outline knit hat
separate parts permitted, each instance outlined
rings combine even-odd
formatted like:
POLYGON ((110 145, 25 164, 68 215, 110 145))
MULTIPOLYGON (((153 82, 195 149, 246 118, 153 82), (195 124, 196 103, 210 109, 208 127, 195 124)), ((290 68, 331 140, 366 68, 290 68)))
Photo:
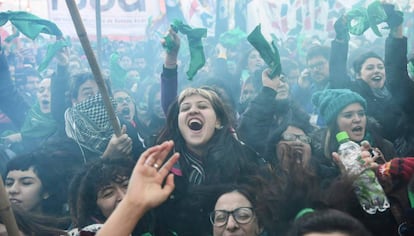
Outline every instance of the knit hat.
POLYGON ((357 93, 352 91, 348 89, 325 89, 325 90, 317 92, 312 96, 312 102, 326 122, 328 124, 339 114, 342 109, 349 105, 353 103, 360 103, 366 110, 366 102, 364 98, 357 93))

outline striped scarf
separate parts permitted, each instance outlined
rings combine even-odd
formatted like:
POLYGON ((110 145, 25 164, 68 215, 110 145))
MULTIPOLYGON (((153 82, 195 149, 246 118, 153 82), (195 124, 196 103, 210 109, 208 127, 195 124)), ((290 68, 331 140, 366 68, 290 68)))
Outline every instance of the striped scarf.
POLYGON ((205 172, 203 166, 203 164, 199 157, 187 150, 181 152, 182 158, 183 156, 182 161, 183 159, 185 164, 186 164, 189 175, 188 176, 189 183, 193 184, 198 185, 202 184, 205 180, 205 172))

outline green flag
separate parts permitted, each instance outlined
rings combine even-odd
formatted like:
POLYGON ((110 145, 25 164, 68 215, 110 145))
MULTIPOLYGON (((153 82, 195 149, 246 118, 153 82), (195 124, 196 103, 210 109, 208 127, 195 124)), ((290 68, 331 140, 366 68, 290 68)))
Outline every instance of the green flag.
POLYGON ((21 11, 9 11, 5 12, 0 12, 0 26, 5 24, 9 21, 23 34, 29 38, 33 40, 41 33, 43 33, 57 36, 58 37, 62 36, 62 33, 58 27, 52 22, 48 20, 43 19, 37 16, 27 12, 21 11))
POLYGON ((271 72, 269 76, 272 78, 281 74, 282 69, 280 61, 280 56, 274 40, 270 45, 264 37, 261 32, 261 25, 259 25, 248 35, 247 39, 254 48, 258 51, 260 55, 266 63, 270 68, 271 72))
POLYGON ((376 35, 380 37, 382 36, 381 32, 379 30, 377 25, 383 22, 386 22, 387 18, 388 18, 386 13, 381 2, 377 1, 371 3, 367 8, 368 21, 371 28, 376 35))
MULTIPOLYGON (((187 37, 190 53, 190 63, 187 73, 188 78, 190 81, 194 77, 198 70, 204 66, 205 62, 205 58, 203 46, 202 42, 202 38, 207 37, 207 29, 203 28, 196 28, 194 29, 179 20, 175 20, 171 25, 175 32, 180 32, 186 35, 187 37)), ((170 37, 168 36, 164 37, 165 41, 165 47, 167 51, 171 50, 174 45, 170 37)))
POLYGON ((350 33, 354 35, 361 35, 370 27, 368 19, 368 16, 365 8, 357 7, 346 13, 347 21, 348 28, 350 33))
POLYGON ((58 40, 53 44, 48 45, 47 51, 42 61, 39 65, 37 70, 40 72, 46 69, 50 62, 56 54, 59 51, 63 48, 67 46, 69 46, 68 45, 67 41, 62 40, 58 40))

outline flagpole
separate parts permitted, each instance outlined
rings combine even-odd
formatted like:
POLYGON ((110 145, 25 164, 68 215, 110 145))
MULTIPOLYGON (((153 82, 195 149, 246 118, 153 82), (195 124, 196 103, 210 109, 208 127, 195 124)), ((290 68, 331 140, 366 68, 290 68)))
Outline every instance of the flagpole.
POLYGON ((101 25, 101 0, 96 0, 95 8, 96 20, 96 33, 97 47, 96 52, 97 50, 97 58, 99 65, 103 65, 101 63, 101 47, 102 49, 101 40, 102 36, 101 25))
POLYGON ((118 138, 121 134, 121 129, 109 96, 100 68, 93 51, 90 44, 88 37, 77 7, 75 0, 66 0, 66 3, 71 15, 72 20, 74 24, 76 31, 88 61, 102 97, 112 125, 115 134, 118 138))

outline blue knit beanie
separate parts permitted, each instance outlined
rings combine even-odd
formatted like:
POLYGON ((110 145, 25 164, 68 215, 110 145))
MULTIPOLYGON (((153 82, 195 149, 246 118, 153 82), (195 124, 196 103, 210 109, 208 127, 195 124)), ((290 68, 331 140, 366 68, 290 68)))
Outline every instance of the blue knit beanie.
POLYGON ((337 115, 347 106, 353 103, 360 103, 366 111, 366 102, 364 98, 357 93, 352 91, 348 89, 325 89, 325 90, 317 92, 312 96, 312 102, 319 112, 319 113, 324 119, 328 125, 334 119, 336 119, 337 115))

